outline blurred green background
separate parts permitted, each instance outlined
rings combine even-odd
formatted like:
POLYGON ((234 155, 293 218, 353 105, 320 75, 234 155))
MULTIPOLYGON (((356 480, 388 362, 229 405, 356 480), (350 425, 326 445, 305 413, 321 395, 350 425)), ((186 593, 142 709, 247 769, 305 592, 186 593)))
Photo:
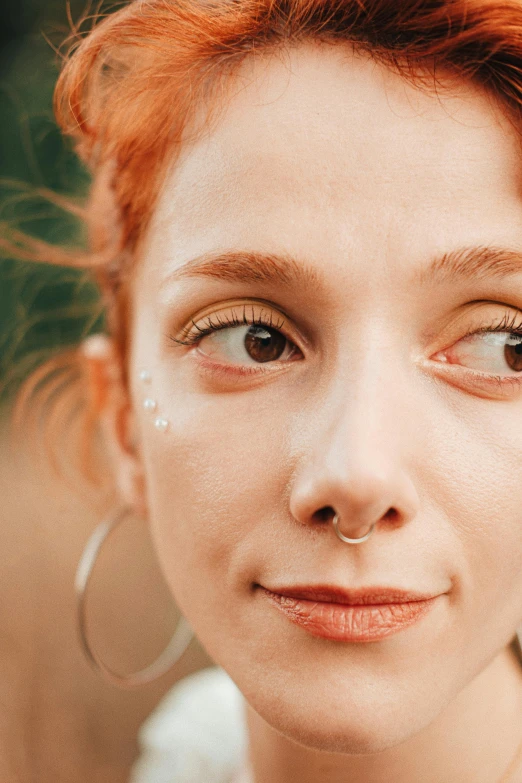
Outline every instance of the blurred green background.
MULTIPOLYGON (((87 192, 88 178, 72 151, 71 145, 62 139, 53 117, 52 106, 53 89, 60 68, 60 58, 52 48, 59 47, 70 32, 66 0, 2 0, 0 7, 0 232, 5 232, 7 226, 21 230, 50 242, 71 245, 84 245, 83 227, 75 220, 37 195, 34 189, 44 187, 62 194, 82 197, 87 192)), ((0 255, 0 402, 10 398, 22 378, 40 361, 60 346, 76 342, 84 336, 103 327, 99 315, 97 290, 83 274, 61 268, 18 261, 0 255)), ((72 19, 78 20, 86 10, 86 0, 69 0, 72 19)))

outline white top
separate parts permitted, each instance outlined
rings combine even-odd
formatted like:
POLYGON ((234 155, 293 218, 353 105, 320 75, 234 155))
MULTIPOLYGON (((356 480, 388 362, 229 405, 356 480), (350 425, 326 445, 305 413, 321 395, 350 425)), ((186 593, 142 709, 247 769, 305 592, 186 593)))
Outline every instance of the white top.
POLYGON ((211 667, 184 678, 167 695, 143 725, 139 733, 138 740, 141 753, 132 771, 129 783, 251 783, 252 779, 246 757, 247 751, 247 737, 243 696, 225 672, 217 667, 211 667))

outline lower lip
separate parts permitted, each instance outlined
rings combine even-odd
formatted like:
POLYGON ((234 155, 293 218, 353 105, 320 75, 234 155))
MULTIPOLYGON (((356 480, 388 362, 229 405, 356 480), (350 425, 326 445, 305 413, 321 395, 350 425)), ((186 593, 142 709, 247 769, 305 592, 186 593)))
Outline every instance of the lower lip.
POLYGON ((396 633, 414 624, 427 614, 438 596, 425 600, 389 604, 351 605, 293 598, 273 593, 263 588, 262 590, 275 607, 292 622, 302 627, 312 635, 332 640, 348 642, 365 642, 376 641, 396 633))

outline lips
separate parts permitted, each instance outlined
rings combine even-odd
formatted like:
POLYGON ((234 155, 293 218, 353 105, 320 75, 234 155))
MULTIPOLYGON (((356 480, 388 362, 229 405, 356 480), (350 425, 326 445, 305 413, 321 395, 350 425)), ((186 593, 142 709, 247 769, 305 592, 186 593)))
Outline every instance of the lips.
POLYGON ((293 623, 300 626, 313 635, 332 640, 350 642, 363 642, 376 641, 411 626, 427 614, 440 594, 427 593, 386 586, 376 586, 345 589, 334 586, 315 585, 266 588, 261 586, 261 591, 278 610, 293 623))

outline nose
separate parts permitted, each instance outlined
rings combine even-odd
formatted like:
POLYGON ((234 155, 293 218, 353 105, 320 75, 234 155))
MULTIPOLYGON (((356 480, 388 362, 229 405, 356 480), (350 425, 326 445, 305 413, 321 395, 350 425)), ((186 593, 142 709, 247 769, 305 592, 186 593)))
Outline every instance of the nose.
POLYGON ((415 432, 406 427, 407 402, 394 402, 385 391, 366 394, 361 393, 347 402, 345 392, 340 402, 319 406, 321 412, 313 427, 313 435, 302 449, 290 494, 290 511, 294 519, 309 527, 323 527, 338 514, 338 529, 348 538, 361 538, 374 524, 373 539, 382 531, 397 529, 415 517, 419 510, 419 496, 408 468, 406 454, 411 453, 411 438, 415 439, 415 432))

